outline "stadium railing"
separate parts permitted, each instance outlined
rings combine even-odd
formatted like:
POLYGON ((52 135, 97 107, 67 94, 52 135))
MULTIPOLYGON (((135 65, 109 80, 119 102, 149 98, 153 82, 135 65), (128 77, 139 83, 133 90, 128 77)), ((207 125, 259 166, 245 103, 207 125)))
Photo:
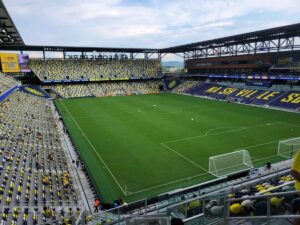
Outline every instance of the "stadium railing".
MULTIPOLYGON (((264 192, 258 194, 260 195, 240 198, 235 198, 229 199, 229 198, 226 192, 222 193, 217 193, 204 195, 195 199, 182 202, 167 208, 167 215, 170 215, 172 217, 184 217, 183 221, 187 224, 214 224, 220 222, 225 222, 229 224, 230 220, 240 220, 244 221, 248 219, 256 219, 252 216, 246 216, 234 217, 230 215, 229 210, 230 204, 233 202, 241 202, 245 200, 258 199, 267 199, 270 209, 271 207, 271 197, 288 196, 292 196, 296 194, 300 191, 280 192, 280 189, 284 186, 293 184, 295 182, 289 182, 283 185, 280 185, 272 189, 273 192, 277 192, 272 194, 267 194, 264 192), (214 213, 211 207, 210 211, 207 207, 211 201, 219 202, 214 213), (192 205, 194 207, 191 209, 192 205)), ((256 220, 257 219, 274 219, 297 218, 293 214, 288 215, 284 214, 287 212, 283 212, 276 215, 267 214, 264 216, 257 216, 256 220)))
POLYGON ((261 201, 265 203, 266 205, 266 212, 261 213, 264 215, 252 215, 238 216, 234 216, 230 215, 229 207, 232 202, 242 201, 246 199, 246 198, 244 198, 230 199, 226 200, 225 203, 226 214, 224 218, 225 220, 225 224, 233 224, 230 222, 234 221, 236 222, 240 221, 247 222, 245 221, 250 222, 253 224, 256 222, 264 222, 264 224, 270 224, 275 222, 275 220, 298 219, 300 219, 300 215, 299 214, 295 214, 291 211, 293 211, 293 206, 292 205, 288 205, 280 210, 274 210, 274 206, 273 208, 271 204, 271 199, 274 197, 279 198, 277 197, 289 198, 293 199, 295 196, 300 194, 300 191, 292 191, 288 192, 284 192, 264 195, 252 196, 246 197, 250 200, 261 201))
MULTIPOLYGON (((133 216, 137 216, 161 214, 173 215, 175 218, 179 211, 181 215, 186 220, 188 224, 193 224, 193 221, 201 221, 205 224, 213 223, 220 220, 224 220, 225 214, 223 210, 221 216, 217 217, 210 217, 199 215, 207 211, 205 207, 210 200, 215 199, 224 202, 227 198, 227 194, 231 193, 236 190, 243 188, 243 187, 270 180, 275 177, 280 177, 289 173, 289 169, 285 168, 286 169, 272 171, 264 176, 256 176, 252 178, 247 177, 247 179, 239 179, 238 181, 229 183, 224 181, 220 184, 212 187, 204 188, 198 185, 196 189, 189 189, 189 192, 181 192, 171 195, 164 199, 159 199, 162 201, 155 201, 146 199, 132 204, 115 208, 92 215, 93 219, 95 218, 105 219, 112 221, 116 223, 125 220, 129 215, 133 216), (189 208, 191 204, 194 207, 194 209, 189 208), (201 210, 198 209, 200 204, 201 210)), ((272 190, 280 189, 282 186, 280 185, 272 190)), ((287 182, 283 185, 290 185, 292 184, 287 182)))

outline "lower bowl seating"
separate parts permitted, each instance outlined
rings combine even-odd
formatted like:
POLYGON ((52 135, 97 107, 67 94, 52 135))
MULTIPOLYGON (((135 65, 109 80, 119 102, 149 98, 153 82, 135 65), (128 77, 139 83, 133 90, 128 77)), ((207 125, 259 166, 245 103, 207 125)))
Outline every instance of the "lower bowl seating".
POLYGON ((2 215, 0 224, 4 224, 8 222, 12 224, 18 224, 21 220, 23 224, 34 224, 61 219, 67 220, 70 216, 75 218, 79 211, 79 205, 80 201, 78 192, 73 182, 73 177, 69 170, 67 161, 60 138, 55 119, 49 106, 50 102, 42 98, 27 94, 19 91, 16 91, 0 104, 1 108, 0 113, 0 202, 2 215))

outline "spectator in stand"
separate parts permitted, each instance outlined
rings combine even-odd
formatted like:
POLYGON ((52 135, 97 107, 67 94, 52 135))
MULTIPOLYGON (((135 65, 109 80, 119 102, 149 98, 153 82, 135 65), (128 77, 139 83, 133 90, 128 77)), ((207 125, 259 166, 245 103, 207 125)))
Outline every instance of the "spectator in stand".
POLYGON ((97 199, 95 199, 94 206, 94 212, 99 212, 100 205, 100 201, 97 197, 97 199))
POLYGON ((238 216, 243 214, 244 213, 244 209, 242 205, 239 203, 234 203, 230 205, 229 209, 232 216, 238 216))
POLYGON ((295 154, 292 164, 291 173, 292 175, 295 179, 295 190, 300 190, 300 153, 299 151, 295 154))
MULTIPOLYGON (((300 190, 300 152, 298 151, 295 155, 293 161, 291 171, 292 176, 295 178, 295 190, 300 190)), ((293 213, 296 214, 300 214, 300 199, 295 199, 293 206, 293 213)), ((295 219, 293 224, 296 225, 300 225, 300 219, 295 219)))

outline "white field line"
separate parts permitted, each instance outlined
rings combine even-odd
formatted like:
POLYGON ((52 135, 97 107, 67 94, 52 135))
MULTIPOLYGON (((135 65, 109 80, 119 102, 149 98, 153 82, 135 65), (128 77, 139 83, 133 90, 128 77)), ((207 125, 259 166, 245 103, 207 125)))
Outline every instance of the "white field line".
POLYGON ((208 173, 210 172, 208 171, 204 168, 199 165, 183 155, 179 153, 164 143, 160 143, 162 146, 176 154, 188 162, 199 168, 204 171, 208 173))
MULTIPOLYGON (((293 125, 291 124, 290 124, 282 122, 277 122, 273 123, 268 123, 263 125, 248 127, 241 128, 229 131, 220 132, 216 133, 217 134, 230 132, 240 130, 249 129, 264 126, 269 126, 274 124, 278 124, 280 123, 288 125, 293 125)), ((235 151, 243 149, 249 149, 274 143, 278 142, 283 140, 284 139, 280 139, 276 140, 259 144, 243 147, 233 150, 235 151)), ((169 142, 164 142, 160 144, 162 145, 175 153, 182 157, 186 160, 199 167, 199 165, 189 159, 167 145, 165 144, 167 143, 174 142, 176 141, 171 141, 169 142)), ((270 158, 276 157, 278 155, 273 155, 273 156, 261 158, 258 158, 258 159, 252 156, 250 156, 253 160, 253 162, 259 161, 270 158)), ((207 133, 218 128, 212 128, 205 133, 205 135, 200 136, 196 136, 199 137, 211 136, 207 133)), ((224 128, 231 128, 229 127, 219 127, 219 129, 224 128)), ((201 168, 205 171, 209 172, 202 167, 199 168, 201 168)), ((189 139, 196 138, 196 137, 191 137, 193 138, 189 138, 189 139)), ((211 134, 211 135, 215 135, 216 134, 211 134)), ((186 140, 188 139, 183 139, 186 140)), ((181 138, 180 140, 182 140, 181 138)), ((177 141, 179 140, 175 140, 177 141)))
POLYGON ((270 123, 259 125, 247 127, 240 128, 232 130, 219 132, 212 134, 202 135, 190 137, 180 139, 172 140, 163 142, 161 142, 165 144, 170 143, 182 141, 187 140, 195 139, 197 138, 201 138, 209 136, 214 136, 220 134, 235 132, 243 130, 249 130, 247 129, 257 128, 261 127, 268 126, 281 123, 282 122, 273 122, 275 123, 270 123))
MULTIPOLYGON (((267 159, 276 157, 280 156, 281 157, 283 156, 278 155, 272 155, 272 156, 261 158, 256 159, 251 162, 255 162, 260 161, 267 159)), ((284 158, 285 157, 283 157, 283 158, 284 158)))
MULTIPOLYGON (((204 135, 206 136, 211 132, 215 130, 217 130, 227 128, 238 128, 236 127, 225 126, 223 127, 218 127, 212 128, 206 131, 204 135)), ((241 128, 245 128, 243 127, 238 127, 241 128)))
POLYGON ((131 193, 127 195, 127 196, 140 193, 143 192, 155 189, 166 186, 176 183, 178 183, 182 181, 193 179, 197 177, 204 176, 204 175, 208 175, 210 173, 204 173, 200 174, 186 178, 185 178, 178 180, 162 184, 162 185, 155 186, 148 188, 144 189, 134 192, 129 192, 131 193))
POLYGON ((126 194, 124 190, 122 188, 120 184, 111 171, 107 165, 96 150, 95 148, 89 139, 79 125, 76 121, 75 119, 69 111, 65 106, 63 102, 61 100, 61 103, 70 116, 71 118, 78 128, 89 144, 91 146, 93 150, 97 155, 100 160, 103 164, 114 180, 118 186, 125 196, 126 196, 126 194))
POLYGON ((235 149, 234 151, 238 150, 242 150, 247 149, 245 150, 257 147, 266 145, 277 142, 284 140, 286 139, 279 139, 277 140, 271 141, 259 144, 248 146, 235 149))
POLYGON ((258 159, 252 156, 250 156, 251 160, 254 161, 258 159))
POLYGON ((300 128, 300 126, 298 125, 293 124, 285 122, 280 122, 283 124, 285 124, 291 126, 300 128))
POLYGON ((127 190, 126 189, 126 193, 129 193, 127 194, 125 195, 127 196, 132 194, 132 192, 131 192, 127 190))
MULTIPOLYGON (((273 143, 275 143, 282 140, 283 139, 279 139, 279 140, 272 141, 260 144, 255 145, 242 148, 240 149, 246 149, 246 151, 248 147, 248 149, 251 148, 252 148, 265 145, 273 143)), ((281 156, 276 154, 268 157, 260 158, 256 158, 252 156, 250 156, 251 158, 252 160, 253 158, 252 162, 262 161, 263 160, 276 157, 277 156, 281 156)), ((251 152, 252 151, 248 152, 251 153, 251 152)))
MULTIPOLYGON (((186 180, 193 179, 193 178, 209 174, 209 172, 203 168, 201 168, 205 171, 207 171, 207 173, 201 174, 187 178, 171 182, 156 186, 149 188, 144 189, 134 192, 133 192, 128 195, 131 195, 147 191, 161 187, 166 186, 171 184, 180 182, 186 180)), ((255 145, 244 147, 243 148, 243 149, 252 148, 269 144, 280 141, 283 139, 278 139, 280 140, 276 140, 255 145)), ((160 144, 184 158, 186 160, 187 160, 195 165, 195 163, 185 157, 176 151, 165 144, 166 142, 160 144)), ((271 158, 273 158, 278 156, 280 155, 275 155, 267 157, 257 159, 251 156, 251 158, 256 159, 252 161, 255 162, 256 162, 271 158)), ((291 124, 283 122, 276 122, 276 123, 261 125, 264 126, 280 123, 298 127, 300 128, 300 126, 298 126, 291 124)), ((231 128, 229 127, 220 127, 218 128, 213 128, 207 131, 204 136, 208 136, 206 135, 213 130, 217 129, 226 128, 231 128)), ((197 167, 199 167, 198 163, 197 165, 196 163, 197 167)), ((252 128, 254 127, 249 127, 252 128)))
MULTIPOLYGON (((272 141, 263 143, 250 146, 242 147, 235 150, 247 149, 245 150, 257 147, 266 145, 282 141, 287 140, 291 140, 289 139, 279 139, 272 141)), ((254 159, 253 162, 260 161, 266 159, 273 158, 278 156, 282 157, 284 157, 277 154, 273 155, 268 157, 260 158, 257 159, 252 156, 250 157, 254 159)), ((300 128, 300 126, 299 126, 292 124, 284 122, 278 122, 284 124, 285 124, 289 126, 292 126, 300 128)))

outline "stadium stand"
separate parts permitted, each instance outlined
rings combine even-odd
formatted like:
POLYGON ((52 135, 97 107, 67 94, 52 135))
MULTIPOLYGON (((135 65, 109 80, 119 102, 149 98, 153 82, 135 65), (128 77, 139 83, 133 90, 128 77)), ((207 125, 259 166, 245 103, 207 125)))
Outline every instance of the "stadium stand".
POLYGON ((19 220, 26 224, 37 224, 58 219, 63 220, 68 223, 70 217, 76 217, 81 210, 79 207, 80 203, 80 196, 73 182, 72 175, 69 170, 69 166, 64 152, 55 120, 50 109, 51 101, 20 91, 16 91, 0 103, 0 158, 1 162, 0 169, 0 183, 1 181, 0 193, 1 209, 2 213, 1 224, 16 224, 19 220))
POLYGON ((15 86, 16 86, 20 83, 18 82, 12 78, 8 76, 3 75, 5 74, 0 73, 0 95, 1 95, 7 91, 15 86))
POLYGON ((53 90, 61 96, 66 98, 75 97, 81 97, 92 96, 87 84, 86 85, 80 84, 76 84, 72 85, 59 85, 49 86, 45 86, 45 88, 49 88, 52 90, 53 90))
POLYGON ((94 96, 99 97, 104 96, 127 95, 141 94, 158 93, 159 91, 159 87, 160 81, 153 81, 137 82, 139 81, 132 82, 129 81, 125 82, 106 82, 100 83, 78 84, 66 84, 42 86, 45 88, 53 90, 61 96, 65 98, 80 97, 94 96))
POLYGON ((271 66, 270 71, 271 72, 275 74, 282 73, 282 71, 288 70, 289 71, 300 71, 300 62, 292 62, 286 61, 285 63, 281 62, 277 64, 271 66))
POLYGON ((300 107, 300 93, 298 89, 294 90, 288 89, 285 91, 277 86, 275 89, 271 88, 267 89, 260 89, 252 87, 240 86, 237 85, 233 86, 223 85, 215 83, 207 82, 204 83, 195 81, 192 87, 189 85, 191 81, 187 82, 183 82, 177 87, 172 91, 177 92, 185 93, 198 96, 202 96, 231 102, 236 102, 246 104, 278 108, 282 108, 295 111, 298 111, 300 107))
POLYGON ((48 98, 49 98, 48 94, 38 87, 36 86, 30 85, 32 86, 24 85, 20 87, 19 86, 19 90, 20 90, 29 94, 41 97, 48 98))
POLYGON ((197 86, 198 86, 202 83, 198 81, 188 80, 186 81, 185 81, 181 84, 177 86, 173 89, 171 90, 174 92, 184 92, 189 89, 194 88, 197 86))
POLYGON ((72 59, 60 60, 62 59, 49 59, 45 60, 39 59, 30 59, 30 67, 35 74, 43 81, 66 80, 89 80, 94 81, 101 80, 116 79, 151 78, 159 76, 161 73, 161 65, 159 60, 153 60, 155 59, 147 60, 140 59, 132 60, 125 59, 123 60, 102 60, 72 59))

